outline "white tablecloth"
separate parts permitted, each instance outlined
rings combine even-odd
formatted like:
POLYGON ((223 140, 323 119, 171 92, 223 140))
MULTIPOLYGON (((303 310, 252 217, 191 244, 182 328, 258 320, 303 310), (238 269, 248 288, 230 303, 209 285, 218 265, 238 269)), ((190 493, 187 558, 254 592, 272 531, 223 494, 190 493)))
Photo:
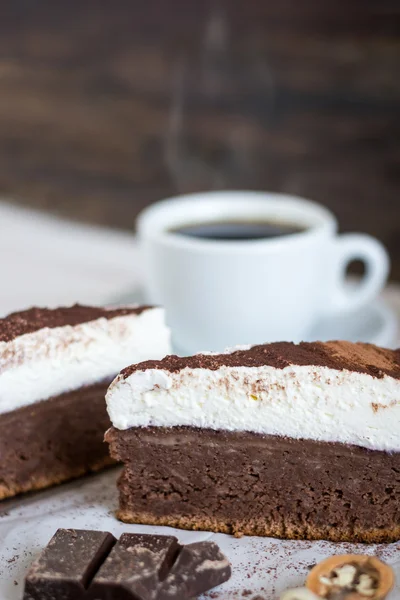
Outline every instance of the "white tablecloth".
POLYGON ((110 302, 136 287, 140 278, 140 263, 138 259, 134 235, 113 230, 87 226, 66 221, 41 213, 0 202, 0 315, 34 305, 50 306, 70 304, 76 302, 99 304, 110 302))

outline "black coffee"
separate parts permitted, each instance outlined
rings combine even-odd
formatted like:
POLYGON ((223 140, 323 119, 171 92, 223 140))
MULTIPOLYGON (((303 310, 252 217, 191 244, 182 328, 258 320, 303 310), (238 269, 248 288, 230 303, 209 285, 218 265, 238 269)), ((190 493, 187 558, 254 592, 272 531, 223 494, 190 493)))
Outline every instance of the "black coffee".
POLYGON ((294 224, 275 221, 250 221, 214 221, 198 223, 193 223, 170 229, 170 232, 191 237, 213 240, 222 240, 231 241, 267 239, 290 235, 304 231, 305 228, 294 224))

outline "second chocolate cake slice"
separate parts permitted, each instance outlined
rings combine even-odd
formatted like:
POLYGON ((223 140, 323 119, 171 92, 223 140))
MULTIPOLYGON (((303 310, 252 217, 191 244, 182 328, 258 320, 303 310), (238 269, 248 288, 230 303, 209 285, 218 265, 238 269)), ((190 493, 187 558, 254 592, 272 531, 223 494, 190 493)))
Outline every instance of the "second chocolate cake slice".
POLYGON ((125 467, 119 482, 120 498, 119 517, 124 521, 252 535, 343 541, 385 542, 400 539, 400 352, 383 349, 371 345, 342 342, 298 344, 280 343, 235 349, 222 354, 206 354, 185 358, 171 356, 159 361, 150 361, 126 368, 110 386, 107 396, 108 410, 113 426, 106 435, 113 457, 124 462, 125 467))
POLYGON ((76 305, 57 309, 33 308, 29 310, 12 314, 0 321, 0 500, 22 492, 43 488, 99 469, 111 463, 107 447, 103 442, 104 433, 110 424, 106 410, 104 397, 109 383, 126 362, 163 357, 169 351, 169 330, 165 327, 163 309, 145 306, 110 309, 76 305))

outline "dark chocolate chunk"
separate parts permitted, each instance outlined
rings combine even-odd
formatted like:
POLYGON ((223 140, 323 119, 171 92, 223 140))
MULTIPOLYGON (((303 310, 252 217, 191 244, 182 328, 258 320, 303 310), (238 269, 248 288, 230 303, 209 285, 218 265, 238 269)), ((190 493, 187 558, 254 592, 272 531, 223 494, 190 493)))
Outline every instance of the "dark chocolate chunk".
POLYGON ((98 572, 93 580, 87 595, 87 599, 96 600, 155 600, 158 596, 158 592, 161 582, 169 571, 181 547, 175 537, 171 536, 130 534, 123 534, 98 572))
POLYGON ((228 561, 221 552, 216 544, 212 542, 198 542, 183 547, 170 571, 164 580, 157 596, 157 600, 178 600, 189 599, 197 596, 216 586, 221 584, 229 579, 231 575, 231 569, 228 561))
POLYGON ((188 600, 220 584, 229 579, 231 571, 228 561, 222 554, 217 545, 211 542, 201 542, 182 547, 174 536, 131 534, 123 534, 117 543, 112 535, 104 532, 67 529, 59 529, 40 556, 32 565, 26 578, 24 600, 188 600))
POLYGON ((25 585, 24 600, 81 600, 84 596, 92 578, 115 542, 115 538, 109 533, 97 531, 66 529, 59 529, 39 557, 32 565, 27 575, 25 585))

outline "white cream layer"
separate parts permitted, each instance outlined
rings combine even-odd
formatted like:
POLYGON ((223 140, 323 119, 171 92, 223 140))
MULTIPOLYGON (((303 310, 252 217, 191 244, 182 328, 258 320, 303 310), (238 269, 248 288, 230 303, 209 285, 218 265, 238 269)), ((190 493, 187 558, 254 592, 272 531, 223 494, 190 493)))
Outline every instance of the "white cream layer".
POLYGON ((109 415, 114 426, 122 430, 138 426, 187 426, 235 431, 246 431, 323 441, 341 442, 379 450, 400 451, 400 381, 387 376, 380 379, 368 375, 350 371, 339 371, 324 367, 291 365, 283 369, 268 366, 256 367, 222 367, 216 370, 186 368, 176 373, 153 369, 135 372, 125 380, 119 375, 111 385, 106 397, 109 415))
POLYGON ((113 377, 124 367, 129 364, 149 359, 160 359, 170 352, 170 333, 164 322, 164 310, 159 308, 150 308, 139 314, 130 314, 109 319, 101 318, 77 325, 43 329, 20 336, 8 342, 0 342, 0 414, 8 412, 74 389, 113 377))

